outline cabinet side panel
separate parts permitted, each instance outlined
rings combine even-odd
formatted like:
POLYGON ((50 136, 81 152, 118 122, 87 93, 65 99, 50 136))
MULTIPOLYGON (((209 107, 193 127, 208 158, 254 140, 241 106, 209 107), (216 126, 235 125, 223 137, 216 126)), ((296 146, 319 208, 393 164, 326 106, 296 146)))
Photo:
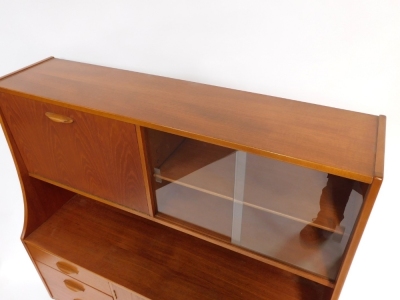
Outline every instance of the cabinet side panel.
POLYGON ((376 151, 375 157, 374 174, 375 176, 372 183, 369 187, 364 198, 364 202, 352 239, 347 248, 345 257, 343 261, 342 266, 338 274, 336 285, 331 299, 338 299, 356 251, 360 241, 373 207, 381 186, 383 180, 384 170, 385 143, 386 125, 386 116, 380 115, 378 119, 376 151))
POLYGON ((363 205, 352 236, 350 241, 345 252, 344 258, 340 269, 338 275, 336 283, 332 297, 335 300, 339 298, 341 291, 349 270, 353 259, 360 241, 368 220, 377 196, 382 182, 382 178, 375 177, 367 192, 363 205))
POLYGON ((383 179, 384 169, 385 146, 386 130, 386 116, 380 114, 379 119, 377 137, 376 155, 375 162, 375 176, 383 179))

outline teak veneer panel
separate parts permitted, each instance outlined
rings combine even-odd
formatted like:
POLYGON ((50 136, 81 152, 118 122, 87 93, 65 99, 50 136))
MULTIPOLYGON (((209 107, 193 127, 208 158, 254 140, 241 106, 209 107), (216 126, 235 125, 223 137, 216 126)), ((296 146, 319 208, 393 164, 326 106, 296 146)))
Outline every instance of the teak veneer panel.
POLYGON ((145 213, 149 211, 146 199, 146 194, 136 134, 136 126, 131 124, 58 106, 31 100, 21 97, 0 93, 0 105, 29 173, 36 174, 89 193, 145 213), (54 122, 45 116, 46 111, 72 118, 73 122, 68 124, 54 122))
POLYGON ((370 115, 252 93, 145 74, 56 59, 50 59, 0 80, 0 91, 16 94, 47 102, 53 102, 82 111, 87 111, 156 129, 266 156, 361 181, 371 183, 374 173, 376 146, 376 133, 378 125, 378 117, 370 115))
POLYGON ((56 211, 72 197, 75 193, 58 187, 37 179, 30 177, 21 155, 17 147, 8 125, 4 120, 4 117, 0 108, 0 123, 4 132, 12 154, 20 182, 24 201, 24 223, 21 238, 23 238, 28 235, 38 227, 52 215, 56 211), (41 201, 44 199, 51 199, 50 202, 41 201))
POLYGON ((329 299, 332 289, 320 285, 239 254, 142 218, 128 214, 81 196, 75 196, 37 230, 24 241, 59 256, 146 297, 159 300, 166 299, 267 299, 294 299, 309 300, 329 299))
POLYGON ((61 300, 73 299, 74 300, 86 299, 99 300, 113 300, 112 297, 97 290, 64 274, 51 268, 48 266, 39 262, 36 262, 37 266, 41 273, 54 299, 61 300), (68 284, 71 288, 75 288, 77 290, 72 290, 67 286, 68 284))

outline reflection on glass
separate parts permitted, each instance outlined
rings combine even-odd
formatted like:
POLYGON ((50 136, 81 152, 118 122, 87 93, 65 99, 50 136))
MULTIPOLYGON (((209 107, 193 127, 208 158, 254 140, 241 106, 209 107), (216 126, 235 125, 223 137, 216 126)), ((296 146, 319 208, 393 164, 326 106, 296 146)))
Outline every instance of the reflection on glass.
POLYGON ((239 246, 330 279, 335 279, 340 265, 341 259, 362 203, 364 186, 358 182, 344 178, 254 155, 194 140, 149 130, 149 145, 155 180, 154 186, 157 202, 158 216, 180 224, 239 246))
POLYGON ((344 218, 344 212, 352 190, 353 189, 354 181, 349 179, 344 178, 330 174, 328 174, 328 178, 326 186, 322 190, 319 203, 320 209, 316 217, 313 222, 307 225, 301 230, 300 235, 301 240, 308 245, 315 245, 320 244, 329 238, 336 229, 344 218))

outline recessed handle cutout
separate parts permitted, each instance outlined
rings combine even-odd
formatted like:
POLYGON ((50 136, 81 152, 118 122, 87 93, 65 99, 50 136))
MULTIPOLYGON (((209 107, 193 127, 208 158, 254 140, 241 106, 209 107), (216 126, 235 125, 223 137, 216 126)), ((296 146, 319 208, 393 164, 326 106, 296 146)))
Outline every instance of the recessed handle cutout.
POLYGON ((60 261, 56 263, 57 268, 62 272, 65 274, 77 274, 79 273, 78 268, 74 266, 69 264, 69 263, 61 261, 60 261))
POLYGON ((68 280, 64 280, 64 283, 66 287, 72 291, 77 292, 84 292, 85 290, 84 286, 81 284, 75 281, 67 279, 68 280))
POLYGON ((49 112, 46 112, 45 115, 51 120, 58 123, 72 123, 73 121, 73 119, 66 116, 61 115, 49 112))

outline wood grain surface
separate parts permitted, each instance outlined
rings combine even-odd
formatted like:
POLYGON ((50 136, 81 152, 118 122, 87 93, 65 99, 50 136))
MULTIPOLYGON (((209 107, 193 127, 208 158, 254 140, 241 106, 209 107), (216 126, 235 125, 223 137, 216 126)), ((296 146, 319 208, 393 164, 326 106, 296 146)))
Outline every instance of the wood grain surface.
POLYGON ((40 262, 70 277, 86 284, 108 295, 112 295, 108 282, 108 281, 101 277, 70 262, 68 262, 56 256, 50 254, 41 249, 35 247, 28 244, 27 245, 28 250, 35 262, 40 262))
POLYGON ((37 261, 38 268, 43 276, 45 281, 49 288, 54 299, 63 300, 72 299, 76 300, 81 299, 106 300, 114 300, 111 296, 105 294, 83 283, 74 279, 43 264, 37 261))
POLYGON ((51 103, 57 102, 64 106, 111 117, 144 126, 233 148, 251 152, 337 175, 370 183, 374 175, 374 166, 376 147, 376 133, 379 117, 360 113, 257 94, 173 79, 57 59, 50 59, 40 64, 0 80, 0 91, 28 97, 51 103))
POLYGON ((339 299, 340 294, 355 254, 368 220, 371 213, 383 181, 385 152, 386 128, 386 116, 379 116, 379 124, 377 132, 377 147, 375 163, 375 171, 374 169, 375 176, 372 183, 367 190, 362 209, 357 221, 356 226, 353 232, 353 236, 348 244, 342 265, 337 277, 337 282, 332 295, 333 300, 339 299))
POLYGON ((314 300, 329 299, 331 289, 252 259, 142 218, 128 214, 82 196, 77 196, 72 199, 49 220, 25 240, 29 244, 44 249, 68 261, 72 261, 78 265, 131 290, 151 299, 202 299, 288 299, 314 300))
POLYGON ((9 127, 7 123, 4 121, 4 117, 0 108, 0 121, 13 157, 19 178, 21 186, 24 203, 24 220, 23 229, 21 235, 21 239, 28 235, 41 225, 44 222, 67 201, 72 197, 75 193, 50 184, 36 179, 29 176, 29 173, 9 127), (51 201, 42 201, 47 199, 51 199, 51 201))
POLYGON ((145 187, 136 134, 136 129, 134 125, 61 107, 24 98, 0 93, 0 102, 3 112, 29 173, 37 174, 83 191, 140 211, 148 213, 148 208, 145 187), (73 118, 73 123, 67 124, 54 122, 45 116, 46 111, 73 118))

